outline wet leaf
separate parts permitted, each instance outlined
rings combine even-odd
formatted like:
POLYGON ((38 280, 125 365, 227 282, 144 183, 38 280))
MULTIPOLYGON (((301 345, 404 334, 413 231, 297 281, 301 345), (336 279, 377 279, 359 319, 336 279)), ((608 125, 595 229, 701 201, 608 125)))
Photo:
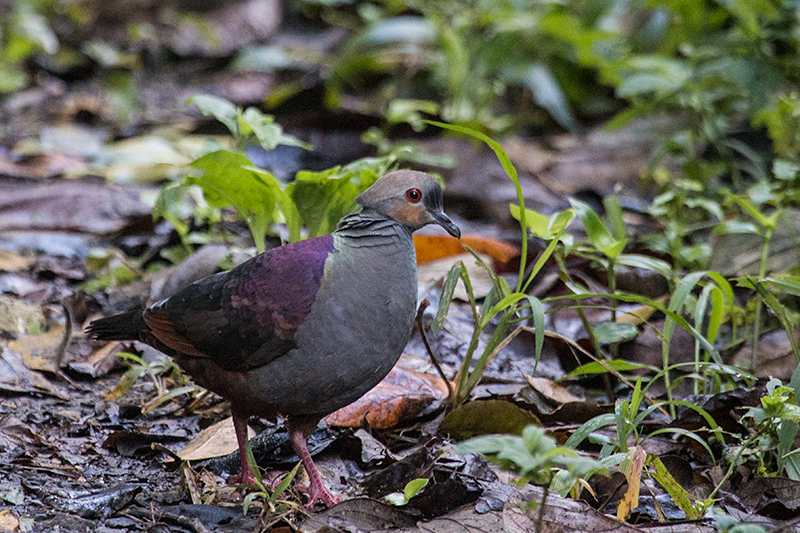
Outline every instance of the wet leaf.
POLYGON ((69 396, 63 393, 53 384, 37 372, 29 370, 23 360, 22 356, 7 347, 3 347, 0 356, 0 390, 21 393, 33 394, 42 393, 68 400, 69 396))
POLYGON ((55 357, 60 345, 64 341, 65 329, 64 325, 60 324, 54 324, 48 331, 37 335, 27 335, 9 342, 8 347, 21 355, 29 369, 34 370, 49 372, 55 371, 55 357))
POLYGON ((406 531, 415 525, 416 519, 393 506, 367 498, 356 498, 345 500, 330 508, 313 514, 304 520, 297 528, 301 531, 312 533, 319 533, 331 531, 331 526, 335 524, 336 529, 354 531, 376 531, 402 528, 406 531))

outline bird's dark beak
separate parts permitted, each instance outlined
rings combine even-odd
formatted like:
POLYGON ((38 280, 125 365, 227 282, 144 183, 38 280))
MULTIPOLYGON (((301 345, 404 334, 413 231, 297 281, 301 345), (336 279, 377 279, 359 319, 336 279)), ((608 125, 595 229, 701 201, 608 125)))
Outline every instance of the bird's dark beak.
POLYGON ((442 212, 433 212, 432 215, 436 223, 445 229, 449 234, 458 239, 460 239, 461 233, 460 229, 453 222, 447 215, 442 212))

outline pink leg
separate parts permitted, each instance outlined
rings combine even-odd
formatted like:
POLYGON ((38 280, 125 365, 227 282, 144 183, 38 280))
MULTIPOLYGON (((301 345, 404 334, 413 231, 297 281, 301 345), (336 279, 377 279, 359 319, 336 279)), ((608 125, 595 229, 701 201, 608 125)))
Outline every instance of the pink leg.
POLYGON ((290 438, 295 453, 299 456, 304 467, 310 479, 310 485, 308 488, 309 500, 306 505, 307 508, 312 508, 318 500, 328 507, 331 507, 340 501, 337 497, 333 496, 324 484, 320 474, 316 467, 308 450, 306 440, 306 433, 303 427, 295 427, 289 425, 290 438))
POLYGON ((240 455, 241 465, 241 469, 240 473, 231 476, 227 479, 229 484, 239 484, 256 486, 255 478, 247 462, 246 455, 246 447, 248 436, 248 417, 232 410, 232 417, 240 455))

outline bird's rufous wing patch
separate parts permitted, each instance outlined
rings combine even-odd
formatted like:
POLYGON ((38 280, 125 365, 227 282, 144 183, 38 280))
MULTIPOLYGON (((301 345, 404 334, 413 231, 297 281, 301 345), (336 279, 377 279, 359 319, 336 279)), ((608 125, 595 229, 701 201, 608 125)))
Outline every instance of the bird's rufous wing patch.
POLYGON ((201 357, 210 357, 195 347, 189 339, 177 332, 166 310, 162 307, 153 307, 146 310, 144 316, 145 322, 155 338, 168 347, 178 352, 183 354, 201 357))

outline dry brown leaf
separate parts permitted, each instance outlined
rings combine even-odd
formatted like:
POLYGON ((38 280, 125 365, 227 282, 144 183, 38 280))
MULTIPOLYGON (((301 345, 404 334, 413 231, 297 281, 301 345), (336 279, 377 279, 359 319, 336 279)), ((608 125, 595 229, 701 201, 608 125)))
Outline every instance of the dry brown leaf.
POLYGON ((0 250, 0 271, 11 272, 28 270, 35 260, 32 256, 23 256, 11 251, 4 250, 0 250))
POLYGON ((121 366, 121 359, 117 357, 113 357, 113 354, 123 351, 121 342, 109 342, 97 350, 93 351, 89 357, 83 360, 75 360, 66 364, 72 371, 96 378, 107 375, 112 370, 121 366))
POLYGON ((573 395, 563 386, 549 379, 539 377, 535 377, 525 374, 524 377, 531 387, 547 398, 561 404, 573 402, 582 402, 583 399, 573 395))
POLYGON ((56 353, 64 338, 65 328, 64 324, 54 324, 48 331, 37 335, 27 335, 9 342, 8 347, 21 355, 29 369, 48 372, 55 371, 55 359, 56 353))
POLYGON ((325 420, 328 425, 344 427, 360 427, 364 419, 372 428, 383 429, 394 427, 401 421, 411 419, 433 403, 445 399, 448 393, 446 385, 441 378, 395 366, 380 383, 357 401, 327 416, 325 420))
POLYGON ((4 510, 0 512, 0 531, 16 532, 19 531, 19 520, 11 510, 4 510))
MULTIPOLYGON (((178 452, 178 456, 183 460, 191 461, 223 456, 230 454, 238 449, 232 418, 229 417, 203 430, 194 437, 183 449, 178 452)), ((248 426, 248 438, 255 436, 255 431, 248 426)))

